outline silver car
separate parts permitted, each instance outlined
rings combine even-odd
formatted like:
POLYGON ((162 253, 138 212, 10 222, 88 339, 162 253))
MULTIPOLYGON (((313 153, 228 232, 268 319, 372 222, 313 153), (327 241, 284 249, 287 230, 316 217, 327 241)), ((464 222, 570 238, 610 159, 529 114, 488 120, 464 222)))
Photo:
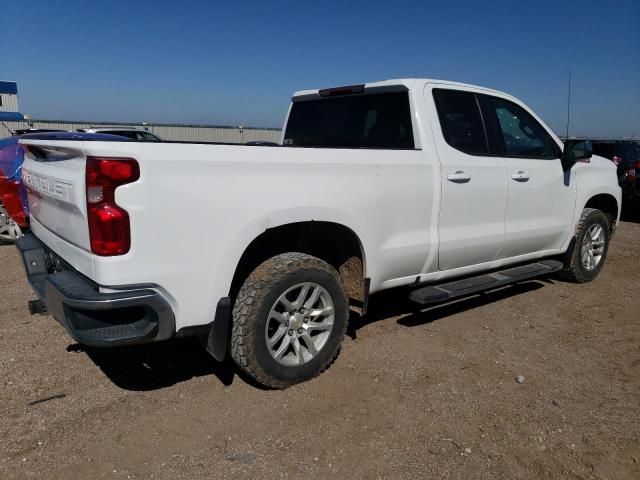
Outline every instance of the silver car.
POLYGON ((159 142, 163 140, 161 138, 147 131, 134 128, 122 127, 97 127, 95 128, 88 128, 78 129, 79 132, 92 133, 98 133, 122 136, 136 141, 151 142, 159 142))

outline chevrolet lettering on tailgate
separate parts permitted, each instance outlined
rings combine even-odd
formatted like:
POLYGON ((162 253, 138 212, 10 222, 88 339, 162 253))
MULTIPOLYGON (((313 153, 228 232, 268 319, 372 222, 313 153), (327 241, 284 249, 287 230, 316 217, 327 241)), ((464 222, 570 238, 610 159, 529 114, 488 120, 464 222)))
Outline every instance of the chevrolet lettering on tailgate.
POLYGON ((23 180, 28 189, 54 196, 64 200, 71 200, 72 184, 56 179, 33 174, 23 169, 23 180))

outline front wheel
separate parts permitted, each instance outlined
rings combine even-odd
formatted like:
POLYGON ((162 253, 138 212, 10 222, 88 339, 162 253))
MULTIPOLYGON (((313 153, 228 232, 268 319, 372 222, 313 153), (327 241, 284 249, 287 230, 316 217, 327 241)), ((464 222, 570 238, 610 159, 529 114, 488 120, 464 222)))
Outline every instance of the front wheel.
POLYGON ((334 268, 318 258, 302 253, 292 252, 275 256, 258 266, 248 277, 239 291, 233 310, 233 326, 231 338, 231 355, 237 365, 257 382, 271 388, 283 388, 313 378, 328 368, 338 355, 346 329, 348 314, 348 301, 338 274, 334 268))
POLYGON ((578 225, 573 249, 567 253, 566 262, 568 266, 562 273, 563 277, 574 282, 581 283, 592 281, 599 273, 603 266, 608 250, 610 235, 610 226, 607 218, 603 212, 597 209, 585 208, 578 225))

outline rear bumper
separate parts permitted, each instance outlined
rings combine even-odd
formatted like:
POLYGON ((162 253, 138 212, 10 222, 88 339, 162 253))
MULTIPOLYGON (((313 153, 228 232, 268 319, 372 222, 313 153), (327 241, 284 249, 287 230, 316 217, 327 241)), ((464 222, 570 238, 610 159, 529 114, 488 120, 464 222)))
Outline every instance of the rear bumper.
POLYGON ((17 240, 16 245, 21 254, 29 282, 53 317, 63 325, 74 339, 80 343, 92 346, 104 347, 145 343, 168 339, 175 334, 175 321, 173 312, 167 301, 157 292, 148 288, 131 286, 125 291, 113 293, 103 293, 99 291, 100 286, 95 284, 67 265, 50 250, 33 234, 29 234, 17 240))

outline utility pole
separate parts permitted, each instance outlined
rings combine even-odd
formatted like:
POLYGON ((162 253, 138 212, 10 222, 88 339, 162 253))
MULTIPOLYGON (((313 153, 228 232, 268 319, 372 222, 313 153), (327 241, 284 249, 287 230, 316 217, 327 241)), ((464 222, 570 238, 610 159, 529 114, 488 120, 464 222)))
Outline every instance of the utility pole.
POLYGON ((567 110, 566 136, 565 138, 568 139, 569 137, 570 114, 571 90, 572 70, 570 68, 569 72, 568 89, 567 110))

